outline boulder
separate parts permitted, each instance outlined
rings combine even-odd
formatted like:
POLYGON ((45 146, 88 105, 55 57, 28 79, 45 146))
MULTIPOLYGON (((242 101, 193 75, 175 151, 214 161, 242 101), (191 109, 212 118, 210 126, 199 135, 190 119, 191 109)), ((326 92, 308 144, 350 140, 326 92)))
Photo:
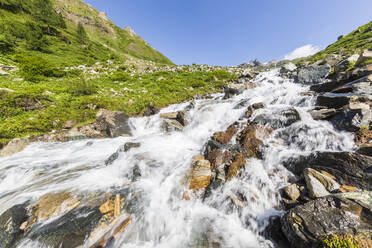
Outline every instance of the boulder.
POLYGON ((85 206, 77 208, 54 220, 43 225, 34 227, 27 237, 32 240, 36 240, 51 248, 74 248, 79 247, 83 245, 86 239, 97 226, 102 215, 98 207, 92 207, 85 206))
POLYGON ((340 62, 334 65, 334 69, 335 73, 338 73, 342 71, 345 71, 355 64, 356 61, 358 60, 359 56, 358 54, 355 54, 351 56, 347 58, 347 59, 340 62))
POLYGON ((212 140, 213 140, 219 143, 224 145, 225 144, 229 143, 234 135, 235 135, 238 130, 236 126, 234 125, 232 125, 228 127, 226 131, 222 132, 217 132, 212 136, 212 140))
POLYGON ((296 207, 290 210, 281 217, 281 224, 283 232, 291 244, 291 247, 302 248, 315 248, 319 247, 323 239, 330 235, 350 235, 354 237, 362 236, 371 238, 372 232, 372 192, 352 192, 326 196, 296 207))
POLYGON ((21 225, 29 218, 27 212, 26 206, 22 205, 15 205, 0 215, 0 247, 7 248, 14 247, 17 241, 21 238, 23 234, 23 230, 21 230, 21 225))
POLYGON ((118 111, 112 111, 104 109, 100 109, 96 116, 96 122, 98 127, 100 131, 109 137, 111 137, 126 136, 131 135, 131 129, 128 122, 129 118, 125 113, 118 111))
POLYGON ((363 125, 367 125, 368 126, 371 118, 362 114, 363 111, 359 110, 349 110, 345 109, 347 110, 338 111, 338 113, 329 119, 331 122, 335 127, 336 128, 340 130, 344 130, 352 132, 355 132, 359 130, 363 125))
POLYGON ((210 161, 212 168, 215 169, 222 165, 223 164, 229 163, 232 159, 232 155, 230 151, 226 150, 218 149, 213 149, 209 151, 207 156, 207 160, 210 161))
POLYGON ((372 145, 366 145, 359 147, 360 148, 356 151, 360 154, 368 156, 372 156, 372 145))
POLYGON ((350 100, 350 97, 346 96, 340 96, 336 94, 326 94, 324 95, 318 96, 317 101, 317 105, 319 106, 323 106, 329 108, 333 108, 337 109, 349 104, 350 100))
POLYGON ((13 155, 14 154, 19 152, 23 150, 28 146, 29 142, 29 140, 25 138, 16 138, 12 140, 1 150, 0 151, 0 157, 13 155))
POLYGON ((318 108, 320 109, 316 109, 309 111, 310 114, 314 120, 324 120, 329 118, 337 114, 337 110, 333 108, 330 109, 326 108, 318 108))
POLYGON ((300 120, 301 120, 299 112, 294 108, 288 108, 290 109, 280 110, 276 112, 267 113, 263 113, 256 116, 255 117, 252 122, 259 125, 267 125, 274 129, 278 129, 280 128, 287 127, 300 120))
POLYGON ((294 72, 297 68, 297 67, 294 63, 290 62, 288 62, 281 66, 280 71, 281 74, 285 74, 287 73, 294 72))
POLYGON ((372 158, 367 156, 352 152, 316 152, 306 156, 300 156, 296 158, 290 158, 282 164, 289 170, 296 175, 301 176, 306 168, 311 168, 318 171, 324 171, 329 173, 334 176, 339 184, 354 186, 361 189, 372 190, 372 158))
POLYGON ((299 69, 297 73, 297 82, 303 84, 309 85, 321 83, 329 74, 331 70, 331 66, 327 64, 323 65, 319 65, 319 66, 314 65, 302 68, 299 69))
POLYGON ((163 127, 166 132, 177 131, 182 131, 184 127, 180 122, 174 119, 164 119, 163 126, 163 127))
POLYGON ((191 190, 198 190, 206 188, 209 184, 210 184, 212 175, 211 166, 210 162, 207 160, 201 159, 197 158, 199 159, 194 160, 192 164, 191 178, 189 186, 190 191, 191 190))
POLYGON ((330 194, 330 192, 334 192, 338 190, 340 186, 337 182, 327 175, 317 172, 317 171, 310 168, 306 168, 303 173, 307 187, 310 197, 315 198, 322 197, 330 194))

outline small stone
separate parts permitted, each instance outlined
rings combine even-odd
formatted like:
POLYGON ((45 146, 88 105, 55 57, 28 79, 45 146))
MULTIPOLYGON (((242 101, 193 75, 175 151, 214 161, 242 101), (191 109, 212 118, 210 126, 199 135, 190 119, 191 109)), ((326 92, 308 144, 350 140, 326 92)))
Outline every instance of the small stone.
POLYGON ((300 196, 300 192, 296 184, 292 184, 288 186, 287 186, 283 189, 285 193, 289 198, 290 199, 294 201, 296 201, 300 196))

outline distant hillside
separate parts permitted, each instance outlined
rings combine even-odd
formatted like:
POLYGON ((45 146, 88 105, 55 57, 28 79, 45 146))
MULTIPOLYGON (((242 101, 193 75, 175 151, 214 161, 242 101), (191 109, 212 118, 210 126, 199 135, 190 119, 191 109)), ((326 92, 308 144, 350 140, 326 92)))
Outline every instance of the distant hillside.
POLYGON ((334 43, 330 45, 325 49, 317 53, 312 56, 305 58, 298 59, 297 62, 301 63, 302 62, 308 62, 313 63, 311 62, 319 61, 334 53, 342 55, 344 57, 346 57, 356 53, 358 54, 362 52, 363 50, 368 49, 372 49, 372 21, 359 27, 351 33, 344 36, 340 36, 338 40, 334 43))
POLYGON ((104 13, 100 12, 89 5, 79 0, 0 0, 0 52, 11 58, 9 55, 20 53, 36 54, 42 56, 55 63, 63 66, 83 64, 91 64, 97 61, 103 61, 109 59, 119 59, 124 60, 129 56, 155 62, 161 64, 173 64, 170 60, 154 49, 140 37, 133 32, 130 28, 124 29, 118 27, 108 19, 104 13))

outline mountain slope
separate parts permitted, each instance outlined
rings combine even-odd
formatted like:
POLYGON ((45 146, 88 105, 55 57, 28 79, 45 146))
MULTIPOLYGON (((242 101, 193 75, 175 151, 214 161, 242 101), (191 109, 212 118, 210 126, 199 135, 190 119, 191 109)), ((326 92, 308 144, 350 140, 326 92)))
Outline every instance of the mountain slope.
POLYGON ((0 51, 4 54, 26 53, 37 54, 63 66, 83 64, 91 64, 97 61, 103 61, 109 59, 127 60, 128 56, 151 61, 162 64, 172 64, 172 62, 145 42, 141 37, 118 27, 107 18, 104 13, 100 12, 87 4, 79 0, 0 0, 0 51))
POLYGON ((364 49, 372 49, 372 21, 359 27, 352 32, 344 36, 340 36, 338 40, 329 46, 325 49, 311 56, 305 58, 297 59, 296 62, 308 62, 312 63, 316 61, 319 61, 334 53, 342 56, 343 57, 347 57, 353 54, 357 54, 361 53, 364 49))

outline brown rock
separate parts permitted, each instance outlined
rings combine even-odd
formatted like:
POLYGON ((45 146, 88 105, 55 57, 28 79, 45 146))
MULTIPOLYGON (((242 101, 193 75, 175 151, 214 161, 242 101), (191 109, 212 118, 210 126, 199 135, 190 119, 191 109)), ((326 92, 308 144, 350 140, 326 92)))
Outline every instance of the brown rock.
POLYGON ((227 144, 232 138, 236 133, 237 131, 237 127, 235 125, 231 125, 225 132, 216 132, 212 137, 213 140, 221 144, 227 144))
POLYGON ((161 113, 160 116, 161 118, 168 119, 177 119, 178 112, 171 112, 169 113, 161 113))
POLYGON ((248 107, 247 112, 246 110, 245 116, 246 118, 250 118, 254 111, 261 108, 264 108, 264 104, 262 103, 255 103, 248 107))
POLYGON ((243 154, 244 153, 238 153, 235 157, 233 162, 230 166, 228 170, 227 176, 226 177, 226 181, 228 181, 237 176, 240 169, 244 166, 246 161, 245 162, 245 158, 243 154))
POLYGON ((78 199, 72 197, 70 193, 64 192, 60 192, 58 193, 52 193, 44 195, 40 198, 32 208, 33 210, 33 216, 38 219, 46 220, 61 214, 69 211, 77 207, 80 203, 78 199))
POLYGON ((119 216, 120 214, 120 196, 118 193, 115 198, 114 207, 114 216, 115 218, 119 216))
POLYGON ((211 166, 209 161, 207 160, 197 160, 193 162, 192 166, 193 168, 191 174, 191 178, 189 186, 189 189, 193 190, 197 190, 205 188, 210 184, 211 180, 211 166))
POLYGON ((261 157, 261 153, 258 148, 262 145, 262 141, 257 138, 256 133, 258 126, 256 125, 249 125, 248 127, 243 130, 240 134, 240 143, 243 147, 246 153, 249 157, 254 157, 259 158, 261 157))
POLYGON ((211 162, 212 168, 216 169, 218 167, 222 164, 224 163, 228 163, 232 158, 232 156, 231 152, 227 150, 217 149, 212 149, 208 154, 207 160, 208 160, 211 162))

